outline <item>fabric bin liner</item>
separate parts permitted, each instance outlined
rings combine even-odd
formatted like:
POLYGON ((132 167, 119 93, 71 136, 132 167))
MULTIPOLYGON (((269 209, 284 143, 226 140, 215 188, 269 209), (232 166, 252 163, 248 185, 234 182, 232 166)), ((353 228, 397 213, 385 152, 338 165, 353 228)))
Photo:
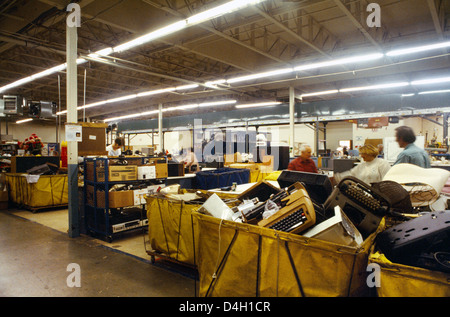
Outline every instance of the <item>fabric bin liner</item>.
MULTIPOLYGON (((147 204, 148 232, 150 245, 153 250, 161 253, 165 256, 180 262, 195 266, 195 259, 198 241, 197 221, 191 217, 192 212, 201 207, 203 203, 178 200, 155 195, 145 196, 147 204)), ((228 199, 233 200, 234 197, 229 197, 225 194, 218 194, 223 199, 228 199)))
POLYGON ((392 262, 380 251, 376 250, 374 245, 369 256, 369 264, 378 264, 380 268, 380 287, 375 288, 379 297, 450 297, 450 273, 446 273, 392 262))
POLYGON ((197 266, 199 273, 199 297, 332 297, 365 296, 371 292, 366 283, 368 256, 377 233, 381 231, 384 225, 382 220, 377 231, 373 233, 358 247, 350 247, 316 239, 274 230, 254 225, 229 221, 194 212, 192 216, 198 220, 198 239, 197 266))
POLYGON ((68 204, 68 174, 50 175, 41 175, 37 181, 37 182, 29 183, 27 179, 27 174, 22 174, 8 173, 6 176, 6 180, 8 185, 10 198, 11 201, 19 206, 23 206, 33 208, 42 208, 65 205, 68 204))

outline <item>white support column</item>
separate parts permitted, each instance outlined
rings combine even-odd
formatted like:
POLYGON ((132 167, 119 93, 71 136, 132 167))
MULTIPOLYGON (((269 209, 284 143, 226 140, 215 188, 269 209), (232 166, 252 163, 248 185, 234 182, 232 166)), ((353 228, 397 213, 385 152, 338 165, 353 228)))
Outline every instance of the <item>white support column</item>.
POLYGON ((162 133, 163 127, 163 112, 162 114, 163 105, 161 104, 159 104, 158 111, 159 109, 158 118, 158 128, 159 140, 159 144, 161 148, 161 150, 162 152, 164 148, 163 147, 164 143, 163 132, 162 133))
POLYGON ((290 131, 289 135, 290 135, 289 141, 290 147, 290 154, 291 158, 294 154, 295 128, 295 110, 294 108, 295 104, 295 100, 294 89, 291 85, 291 87, 289 87, 289 105, 290 125, 290 131))
MULTIPOLYGON (((66 83, 67 105, 67 124, 78 123, 77 106, 77 61, 77 27, 71 27, 67 25, 66 28, 66 44, 67 78, 66 83)), ((78 145, 76 141, 67 141, 68 159, 68 203, 69 225, 69 230, 68 232, 70 237, 76 237, 80 235, 80 219, 78 209, 78 145)))

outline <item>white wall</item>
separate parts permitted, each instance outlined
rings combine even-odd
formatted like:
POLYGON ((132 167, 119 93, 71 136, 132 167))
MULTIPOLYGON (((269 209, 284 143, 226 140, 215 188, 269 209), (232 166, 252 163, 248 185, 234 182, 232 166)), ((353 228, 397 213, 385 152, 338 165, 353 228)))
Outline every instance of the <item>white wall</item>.
MULTIPOLYGON (((34 120, 36 121, 21 123, 23 124, 17 124, 14 122, 8 122, 8 134, 13 136, 13 139, 22 142, 34 133, 39 136, 44 143, 53 143, 57 142, 57 130, 55 122, 50 122, 39 120, 34 120)), ((60 133, 60 142, 65 140, 65 129, 63 124, 59 129, 60 133)), ((6 125, 3 117, 1 120, 1 134, 6 134, 6 125)))

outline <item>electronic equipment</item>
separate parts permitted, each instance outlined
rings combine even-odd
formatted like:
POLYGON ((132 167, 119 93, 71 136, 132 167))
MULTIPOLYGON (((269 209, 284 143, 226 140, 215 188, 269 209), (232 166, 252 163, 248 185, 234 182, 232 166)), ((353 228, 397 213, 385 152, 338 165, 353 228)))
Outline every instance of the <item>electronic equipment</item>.
POLYGON ((138 180, 155 179, 156 177, 156 167, 154 166, 139 166, 137 167, 138 175, 138 180))
POLYGON ((4 103, 3 104, 3 114, 14 115, 22 115, 23 113, 23 109, 26 103, 26 101, 24 97, 16 95, 4 95, 3 98, 4 103))
POLYGON ((348 218, 339 206, 335 206, 333 216, 319 223, 316 220, 316 225, 301 234, 305 237, 310 237, 321 240, 328 241, 333 243, 355 247, 359 247, 363 242, 363 238, 360 233, 348 218))
POLYGON ((347 177, 341 180, 325 203, 324 206, 325 211, 327 212, 336 206, 340 206, 347 216, 365 238, 377 229, 381 220, 390 209, 389 201, 379 192, 372 187, 354 177, 347 177))
POLYGON ((295 183, 298 182, 302 183, 306 189, 310 197, 315 203, 319 204, 323 204, 328 198, 331 194, 333 189, 331 182, 327 175, 297 171, 283 170, 279 176, 277 180, 281 188, 284 188, 290 186, 295 183))
POLYGON ((314 207, 312 202, 304 186, 299 183, 297 183, 288 193, 287 197, 282 198, 280 202, 282 206, 281 209, 271 216, 258 222, 258 225, 264 227, 280 231, 292 233, 301 233, 315 224, 316 218, 314 207))
POLYGON ((113 225, 112 226, 112 232, 115 233, 116 233, 132 229, 137 228, 143 227, 148 225, 148 219, 141 220, 137 219, 135 220, 134 220, 126 222, 113 225))
POLYGON ((444 211, 430 212, 416 218, 404 222, 394 226, 384 231, 377 236, 376 243, 379 248, 386 256, 390 260, 396 262, 412 262, 414 259, 419 260, 420 257, 424 258, 425 254, 443 251, 450 252, 450 210, 444 211))
POLYGON ((111 210, 110 222, 113 234, 115 233, 141 227, 148 225, 148 219, 143 217, 147 216, 143 211, 142 207, 132 206, 128 206, 130 207, 115 208, 111 210))
POLYGON ((358 162, 358 160, 352 159, 333 159, 333 165, 332 163, 333 168, 332 168, 334 173, 341 173, 347 171, 351 169, 355 166, 355 162, 358 162))

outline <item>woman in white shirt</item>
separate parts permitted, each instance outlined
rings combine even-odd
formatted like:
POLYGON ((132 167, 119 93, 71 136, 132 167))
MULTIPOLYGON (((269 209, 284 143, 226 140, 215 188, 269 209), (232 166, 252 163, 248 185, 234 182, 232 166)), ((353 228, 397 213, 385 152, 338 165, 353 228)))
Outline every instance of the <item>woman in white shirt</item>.
POLYGON ((377 157, 379 153, 377 148, 372 145, 363 145, 359 150, 360 155, 364 160, 364 162, 359 164, 348 171, 340 173, 335 174, 334 177, 335 181, 338 183, 344 178, 350 176, 357 178, 365 183, 369 185, 373 183, 382 181, 384 177, 391 167, 388 161, 377 157))

